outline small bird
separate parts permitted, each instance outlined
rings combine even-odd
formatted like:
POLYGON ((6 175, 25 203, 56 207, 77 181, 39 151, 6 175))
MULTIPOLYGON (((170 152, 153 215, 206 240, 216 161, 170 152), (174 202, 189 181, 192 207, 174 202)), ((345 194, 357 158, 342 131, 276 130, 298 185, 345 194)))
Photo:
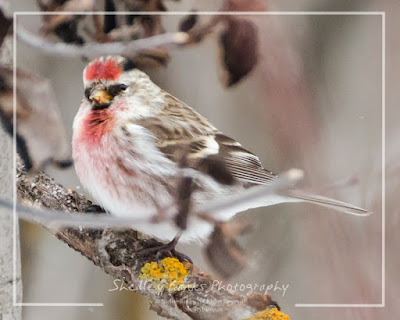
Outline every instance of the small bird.
MULTIPOLYGON (((121 56, 100 57, 88 64, 84 70, 83 75, 85 96, 73 123, 73 157, 77 174, 82 184, 103 209, 111 214, 120 217, 133 217, 138 216, 149 219, 149 223, 132 226, 140 231, 162 240, 174 241, 180 231, 173 219, 165 219, 157 223, 152 222, 155 211, 171 217, 178 211, 177 200, 179 183, 184 176, 192 178, 194 191, 191 195, 191 208, 199 208, 207 202, 235 195, 255 186, 271 184, 277 176, 264 168, 257 156, 244 148, 240 143, 222 133, 206 119, 186 104, 160 88, 144 73, 137 69, 126 70, 127 61, 121 56)), ((268 195, 263 200, 244 206, 241 210, 287 202, 310 202, 355 215, 367 215, 368 211, 349 204, 320 196, 309 194, 299 191, 292 196, 268 195)), ((181 235, 180 240, 186 242, 206 239, 212 230, 212 225, 196 216, 189 216, 186 230, 181 235)), ((235 211, 212 214, 220 220, 230 220, 237 212, 237 207, 235 211)))

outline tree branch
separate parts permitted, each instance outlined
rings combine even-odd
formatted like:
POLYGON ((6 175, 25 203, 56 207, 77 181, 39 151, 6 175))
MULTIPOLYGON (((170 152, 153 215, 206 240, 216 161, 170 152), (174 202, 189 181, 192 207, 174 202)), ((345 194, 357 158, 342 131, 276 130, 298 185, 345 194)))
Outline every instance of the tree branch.
POLYGON ((174 47, 186 44, 190 41, 190 37, 186 32, 165 33, 142 39, 139 39, 128 42, 93 43, 80 45, 52 42, 42 37, 30 32, 21 26, 19 26, 17 32, 18 39, 31 46, 39 49, 43 52, 50 55, 55 55, 68 57, 91 56, 114 55, 131 55, 144 50, 153 49, 161 46, 166 47, 174 47))
MULTIPOLYGON (((276 305, 268 295, 255 294, 245 297, 239 295, 217 287, 215 284, 217 280, 195 266, 185 262, 185 264, 191 272, 187 280, 194 288, 202 288, 197 290, 187 289, 170 294, 164 290, 161 294, 151 286, 142 286, 143 280, 139 278, 142 268, 146 262, 157 261, 156 255, 150 255, 144 258, 138 258, 137 252, 149 246, 149 242, 154 245, 155 240, 147 237, 129 228, 101 228, 95 229, 71 227, 46 227, 51 233, 90 260, 104 271, 114 277, 122 280, 134 290, 150 298, 151 308, 164 317, 176 319, 242 319, 264 309, 270 305, 276 305)), ((66 211, 70 213, 84 212, 92 203, 80 194, 67 190, 44 173, 37 174, 32 181, 27 178, 21 166, 18 166, 17 178, 18 196, 22 203, 43 208, 66 211)))
MULTIPOLYGON (((93 213, 91 202, 74 191, 70 189, 66 190, 70 198, 63 202, 64 189, 61 185, 59 189, 53 191, 52 197, 41 199, 41 207, 49 208, 50 210, 40 210, 31 208, 33 201, 37 202, 36 197, 41 197, 54 182, 50 177, 42 173, 38 173, 35 177, 30 186, 21 184, 18 187, 20 191, 24 193, 21 199, 22 203, 26 203, 26 206, 17 205, 18 214, 20 219, 35 223, 51 229, 63 227, 78 227, 95 228, 135 226, 152 223, 160 223, 165 222, 176 223, 176 216, 166 215, 160 217, 155 210, 151 218, 141 218, 147 215, 136 212, 134 217, 125 218, 106 215, 99 215, 99 213, 93 213), (62 201, 58 207, 53 201, 62 201), (31 189, 30 194, 25 194, 30 187, 31 189), (74 201, 81 205, 76 206, 74 201), (67 212, 73 212, 76 214, 71 214, 67 212)), ((218 218, 214 217, 213 212, 217 212, 217 215, 224 211, 239 211, 248 203, 249 205, 256 201, 264 198, 269 195, 285 195, 297 181, 303 177, 303 171, 298 169, 291 169, 283 173, 268 185, 256 186, 244 191, 237 195, 225 197, 224 199, 205 203, 202 207, 194 209, 190 214, 195 215, 204 220, 210 223, 218 222, 218 218)), ((12 210, 13 205, 10 201, 0 198, 0 207, 5 207, 12 210)), ((25 173, 20 164, 18 167, 18 177, 25 176, 25 173)))

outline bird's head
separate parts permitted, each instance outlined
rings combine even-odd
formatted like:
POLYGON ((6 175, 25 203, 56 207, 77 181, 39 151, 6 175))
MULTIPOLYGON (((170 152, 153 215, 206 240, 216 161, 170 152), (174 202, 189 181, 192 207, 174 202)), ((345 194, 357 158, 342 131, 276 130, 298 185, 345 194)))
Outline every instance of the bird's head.
POLYGON ((148 79, 147 75, 136 69, 126 72, 128 70, 133 69, 126 58, 119 56, 108 56, 106 57, 101 57, 90 62, 83 71, 83 79, 86 99, 91 103, 93 110, 104 109, 110 107, 113 101, 132 94, 136 83, 141 79, 148 79))

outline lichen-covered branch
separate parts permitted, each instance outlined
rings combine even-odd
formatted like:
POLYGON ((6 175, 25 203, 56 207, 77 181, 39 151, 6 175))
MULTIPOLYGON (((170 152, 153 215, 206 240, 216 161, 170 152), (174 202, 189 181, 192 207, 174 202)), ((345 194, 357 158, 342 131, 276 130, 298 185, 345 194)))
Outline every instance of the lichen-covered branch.
MULTIPOLYGON (((155 244, 156 239, 150 239, 139 233, 129 228, 108 228, 98 229, 63 227, 52 228, 46 227, 52 234, 89 259, 107 273, 114 277, 122 280, 134 290, 149 297, 151 304, 151 308, 163 317, 177 319, 242 319, 264 309, 270 305, 276 305, 269 296, 254 294, 244 297, 216 286, 216 279, 190 263, 185 263, 185 267, 189 271, 185 281, 186 286, 181 290, 170 293, 166 290, 161 292, 139 277, 145 264, 157 260, 156 255, 149 255, 145 257, 139 257, 137 252, 155 244)), ((64 188, 44 173, 39 173, 32 179, 27 178, 21 166, 18 166, 17 178, 18 197, 20 202, 43 208, 66 211, 72 213, 83 212, 93 204, 82 195, 64 188)))

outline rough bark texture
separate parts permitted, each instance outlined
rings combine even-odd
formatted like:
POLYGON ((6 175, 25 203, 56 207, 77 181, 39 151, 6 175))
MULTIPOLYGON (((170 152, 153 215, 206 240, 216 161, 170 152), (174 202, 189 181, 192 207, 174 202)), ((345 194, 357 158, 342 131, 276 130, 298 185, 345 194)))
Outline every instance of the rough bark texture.
MULTIPOLYGON (((0 208, 0 319, 5 320, 11 319, 16 320, 21 319, 21 307, 13 307, 13 286, 16 285, 17 295, 17 301, 20 302, 22 294, 21 271, 21 264, 19 252, 19 237, 17 233, 17 254, 15 258, 13 255, 13 218, 12 211, 4 208, 0 208), (13 273, 13 266, 14 258, 17 259, 16 264, 16 281, 14 284, 13 273)), ((0 153, 0 193, 1 197, 11 200, 12 198, 13 173, 12 166, 12 142, 10 137, 0 128, 0 153)))
MULTIPOLYGON (((18 231, 16 236, 17 242, 17 255, 13 257, 13 218, 12 211, 5 208, 0 208, 0 319, 5 320, 17 320, 21 319, 21 307, 13 307, 13 290, 15 285, 17 302, 21 301, 22 297, 21 264, 19 250, 19 236, 18 231), (14 283, 13 264, 16 258, 16 280, 14 283)), ((11 200, 13 193, 13 165, 12 140, 0 125, 0 194, 2 198, 11 200)), ((11 39, 5 39, 8 30, 11 26, 10 7, 10 2, 7 0, 0 0, 0 44, 1 48, 0 53, 0 65, 12 65, 12 44, 11 39)))
MULTIPOLYGON (((139 275, 144 263, 157 260, 156 255, 150 255, 143 258, 137 258, 137 251, 155 244, 155 240, 147 238, 132 229, 113 229, 109 228, 96 230, 81 228, 59 228, 48 230, 75 250, 82 254, 107 273, 126 282, 133 289, 150 298, 151 308, 163 317, 175 319, 241 319, 276 303, 268 296, 256 294, 247 297, 243 297, 218 288, 214 283, 215 279, 198 268, 188 263, 186 265, 191 271, 189 282, 203 289, 197 291, 188 289, 171 294, 164 292, 160 295, 157 291, 150 286, 140 285, 141 281, 139 275)), ((17 179, 18 195, 20 202, 40 207, 66 211, 71 213, 82 212, 91 206, 91 202, 83 196, 71 190, 67 190, 45 174, 41 173, 28 180, 22 168, 18 166, 17 179)))

